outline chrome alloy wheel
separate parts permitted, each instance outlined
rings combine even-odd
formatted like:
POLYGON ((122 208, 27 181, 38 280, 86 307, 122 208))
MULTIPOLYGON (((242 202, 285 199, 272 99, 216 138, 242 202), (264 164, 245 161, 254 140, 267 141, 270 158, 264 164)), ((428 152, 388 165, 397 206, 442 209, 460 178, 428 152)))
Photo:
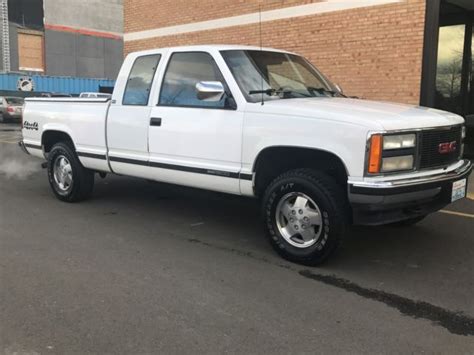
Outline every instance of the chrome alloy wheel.
POLYGON ((72 167, 68 159, 65 156, 61 155, 57 157, 54 163, 53 172, 55 182, 59 189, 63 192, 68 191, 71 187, 73 183, 72 167))
POLYGON ((282 197, 277 206, 276 211, 276 221, 279 232, 287 242, 293 246, 300 248, 306 248, 315 244, 321 236, 323 229, 322 215, 320 210, 316 203, 309 197, 303 193, 293 192, 282 197))

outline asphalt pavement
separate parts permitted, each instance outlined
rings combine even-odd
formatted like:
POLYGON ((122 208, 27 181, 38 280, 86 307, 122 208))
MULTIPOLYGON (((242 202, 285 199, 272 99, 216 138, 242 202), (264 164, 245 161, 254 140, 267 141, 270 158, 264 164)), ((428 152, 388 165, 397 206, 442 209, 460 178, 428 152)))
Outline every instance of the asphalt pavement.
POLYGON ((263 236, 258 203, 254 200, 117 176, 97 177, 93 199, 77 204, 60 203, 53 195, 39 161, 22 153, 15 143, 20 138, 16 126, 0 125, 0 354, 51 354, 248 353, 429 353, 474 354, 474 186, 470 187, 470 199, 464 199, 429 217, 417 226, 408 228, 382 227, 354 227, 337 254, 323 267, 311 268, 287 262, 276 255, 263 236))

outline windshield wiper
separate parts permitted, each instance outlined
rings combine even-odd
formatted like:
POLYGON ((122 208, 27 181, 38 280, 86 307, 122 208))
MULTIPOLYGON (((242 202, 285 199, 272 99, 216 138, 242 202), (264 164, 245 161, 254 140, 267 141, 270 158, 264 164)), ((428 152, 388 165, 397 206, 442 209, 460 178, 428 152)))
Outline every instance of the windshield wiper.
POLYGON ((309 86, 308 88, 307 86, 307 90, 319 93, 319 94, 323 94, 327 93, 332 95, 334 97, 336 96, 347 97, 344 95, 340 92, 329 90, 326 89, 321 87, 322 88, 318 88, 309 86))
POLYGON ((300 95, 306 97, 312 97, 312 95, 310 95, 296 91, 280 88, 281 89, 268 88, 270 89, 260 90, 254 90, 248 91, 249 95, 258 94, 265 94, 269 96, 271 96, 277 94, 284 94, 282 95, 291 94, 295 94, 300 95))
POLYGON ((258 94, 265 94, 269 96, 273 95, 273 94, 277 93, 277 90, 273 88, 269 88, 271 89, 259 90, 252 90, 248 92, 249 95, 258 94))

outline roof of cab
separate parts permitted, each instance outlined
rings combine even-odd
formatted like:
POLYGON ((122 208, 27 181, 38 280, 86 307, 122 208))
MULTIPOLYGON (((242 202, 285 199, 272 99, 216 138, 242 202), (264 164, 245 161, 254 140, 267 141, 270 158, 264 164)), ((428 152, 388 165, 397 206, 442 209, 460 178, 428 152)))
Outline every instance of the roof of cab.
POLYGON ((133 52, 130 54, 139 55, 148 55, 157 53, 161 51, 172 51, 170 52, 179 51, 204 51, 215 50, 219 51, 232 50, 258 50, 278 52, 292 54, 296 54, 291 52, 283 50, 272 48, 261 48, 256 46, 234 45, 222 45, 211 44, 207 45, 201 45, 185 46, 167 47, 133 52))

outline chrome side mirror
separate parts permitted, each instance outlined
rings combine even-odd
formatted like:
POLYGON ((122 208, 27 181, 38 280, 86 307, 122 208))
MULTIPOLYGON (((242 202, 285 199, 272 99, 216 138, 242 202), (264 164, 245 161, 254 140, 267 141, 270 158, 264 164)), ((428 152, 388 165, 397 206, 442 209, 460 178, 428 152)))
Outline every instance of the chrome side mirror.
POLYGON ((225 93, 224 87, 222 83, 218 81, 201 81, 196 84, 197 96, 199 100, 211 102, 217 102, 221 101, 225 93))

